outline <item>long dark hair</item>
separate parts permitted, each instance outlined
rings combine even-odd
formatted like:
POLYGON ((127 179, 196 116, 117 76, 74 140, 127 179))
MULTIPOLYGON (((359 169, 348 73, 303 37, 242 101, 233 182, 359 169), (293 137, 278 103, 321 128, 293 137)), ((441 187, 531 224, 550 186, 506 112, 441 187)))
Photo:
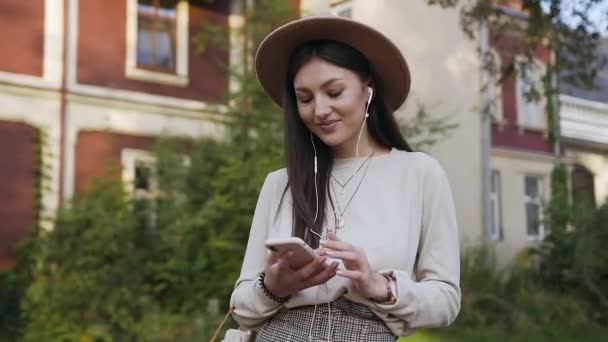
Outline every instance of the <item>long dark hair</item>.
POLYGON ((290 188, 293 201, 293 235, 301 238, 314 248, 319 246, 318 237, 310 232, 308 227, 321 235, 327 204, 333 205, 332 199, 326 196, 333 164, 332 150, 311 132, 302 121, 298 112, 294 87, 294 78, 299 69, 315 56, 333 64, 353 71, 364 81, 369 81, 374 89, 374 95, 369 108, 370 115, 367 122, 367 128, 371 138, 380 145, 389 149, 394 147, 399 150, 413 151, 402 135, 393 114, 395 108, 389 108, 383 97, 383 89, 379 88, 376 76, 365 56, 357 50, 347 45, 333 41, 322 40, 304 43, 295 49, 290 58, 284 88, 283 98, 285 121, 285 153, 287 160, 288 183, 285 191, 290 188), (311 136, 316 147, 318 163, 317 183, 318 187, 318 217, 315 222, 316 202, 314 172, 314 153, 311 136))

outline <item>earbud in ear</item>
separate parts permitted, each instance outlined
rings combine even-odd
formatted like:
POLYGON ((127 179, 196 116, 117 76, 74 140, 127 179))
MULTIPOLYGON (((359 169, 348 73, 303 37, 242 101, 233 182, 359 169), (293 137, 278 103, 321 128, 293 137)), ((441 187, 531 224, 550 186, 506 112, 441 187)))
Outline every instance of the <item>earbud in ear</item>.
POLYGON ((368 104, 372 102, 371 101, 373 96, 373 89, 370 87, 368 87, 369 96, 367 102, 368 104))

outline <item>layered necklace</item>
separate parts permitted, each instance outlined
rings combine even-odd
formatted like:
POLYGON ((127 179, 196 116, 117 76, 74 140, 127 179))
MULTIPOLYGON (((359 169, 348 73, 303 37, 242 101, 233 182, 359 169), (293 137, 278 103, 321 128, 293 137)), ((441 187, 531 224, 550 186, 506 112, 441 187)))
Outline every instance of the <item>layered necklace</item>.
POLYGON ((371 160, 376 150, 372 150, 372 151, 361 164, 357 167, 353 173, 345 182, 340 182, 332 173, 331 178, 333 182, 330 182, 333 193, 336 195, 337 213, 334 207, 334 216, 336 229, 342 229, 345 225, 345 215, 361 185, 363 181, 371 163, 371 160), (340 200, 347 192, 349 185, 354 178, 362 171, 363 170, 358 182, 354 190, 347 201, 341 201, 346 204, 343 208, 340 200), (334 183, 338 184, 339 190, 336 190, 334 183))

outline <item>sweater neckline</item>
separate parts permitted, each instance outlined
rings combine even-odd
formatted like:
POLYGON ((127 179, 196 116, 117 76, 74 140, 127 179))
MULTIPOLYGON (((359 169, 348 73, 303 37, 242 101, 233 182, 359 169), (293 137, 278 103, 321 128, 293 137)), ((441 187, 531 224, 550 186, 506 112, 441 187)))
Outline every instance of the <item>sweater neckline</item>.
MULTIPOLYGON (((334 159, 333 164, 333 169, 341 169, 354 166, 365 161, 369 156, 364 156, 362 157, 340 158, 334 159)), ((379 160, 387 158, 395 153, 397 149, 393 147, 388 153, 377 155, 372 156, 371 159, 375 162, 379 160)))

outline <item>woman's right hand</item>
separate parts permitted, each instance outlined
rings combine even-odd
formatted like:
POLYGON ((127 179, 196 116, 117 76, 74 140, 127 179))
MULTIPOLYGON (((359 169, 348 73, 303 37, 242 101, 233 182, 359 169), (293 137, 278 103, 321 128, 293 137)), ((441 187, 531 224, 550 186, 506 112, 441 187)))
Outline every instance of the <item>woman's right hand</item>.
POLYGON ((280 254, 271 253, 267 261, 264 283, 267 289, 275 295, 279 297, 285 297, 296 293, 307 288, 322 284, 335 276, 339 264, 335 262, 330 265, 326 265, 326 256, 318 256, 311 262, 298 269, 294 269, 288 265, 288 259, 292 251, 280 254))

